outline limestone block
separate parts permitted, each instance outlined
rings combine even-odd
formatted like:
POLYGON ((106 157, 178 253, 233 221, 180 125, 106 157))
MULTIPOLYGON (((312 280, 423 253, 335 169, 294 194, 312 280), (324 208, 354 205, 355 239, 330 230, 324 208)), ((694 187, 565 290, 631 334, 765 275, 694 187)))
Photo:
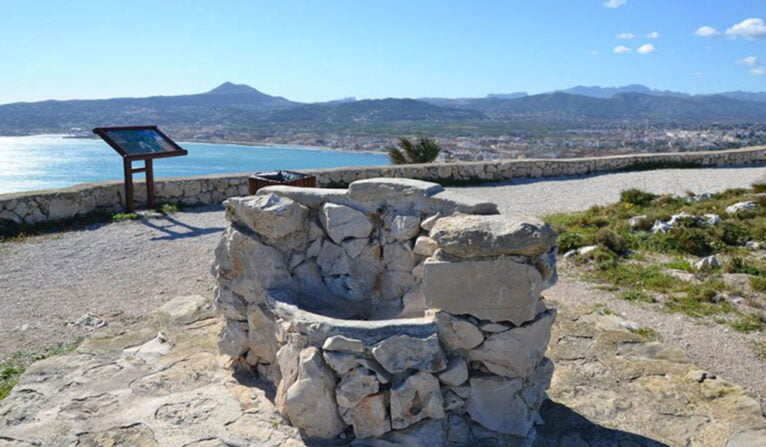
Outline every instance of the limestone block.
POLYGON ((467 364, 464 358, 458 355, 451 358, 445 370, 437 375, 440 382, 448 386, 460 386, 468 380, 468 371, 467 364))
POLYGON ((373 357, 390 373, 400 373, 412 368, 422 371, 436 372, 446 369, 446 357, 439 344, 437 336, 433 335, 425 339, 412 337, 408 335, 396 335, 385 340, 376 345, 372 350, 373 357))
POLYGON ((293 200, 307 207, 316 209, 326 202, 336 202, 343 201, 346 196, 346 190, 342 189, 322 188, 299 187, 283 185, 275 185, 259 189, 256 194, 257 196, 273 194, 293 200))
POLYGON ((407 272, 411 272, 415 266, 416 259, 414 254, 408 243, 396 243, 392 244, 387 244, 383 246, 383 259, 386 270, 407 272))
POLYGON ((348 238, 366 238, 372 230, 373 225, 370 219, 363 213, 347 206, 331 203, 327 203, 322 206, 320 214, 320 221, 326 232, 333 241, 339 244, 348 238))
POLYGON ((526 387, 522 391, 521 396, 530 408, 537 410, 546 398, 546 391, 551 382, 554 370, 554 364, 550 359, 544 358, 536 367, 532 375, 527 381, 526 387))
POLYGON ((420 218, 412 215, 395 215, 391 214, 387 220, 386 225, 390 238, 394 241, 405 241, 416 237, 420 231, 420 218))
POLYGON ((498 214, 498 209, 496 203, 462 195, 453 191, 443 191, 431 197, 431 203, 440 213, 445 214, 460 213, 480 215, 491 215, 498 214))
POLYGON ((320 253, 323 242, 323 238, 317 238, 311 243, 306 251, 305 256, 312 258, 316 258, 320 253))
POLYGON ((379 383, 374 374, 365 368, 360 367, 356 367, 343 376, 335 391, 336 400, 339 406, 349 408, 356 406, 361 400, 370 395, 377 393, 379 388, 379 383))
POLYGON ((400 271, 385 271, 380 276, 380 295, 383 300, 393 300, 402 298, 404 294, 411 290, 415 283, 414 277, 411 273, 400 271))
POLYGON ((365 349, 364 344, 359 340, 346 337, 342 335, 335 335, 326 339, 322 347, 323 350, 357 353, 364 353, 365 349))
POLYGON ((248 309, 248 328, 249 344, 250 350, 267 363, 272 363, 275 359, 276 353, 280 347, 277 338, 277 334, 279 330, 279 326, 274 315, 264 306, 260 305, 251 305, 248 309))
POLYGON ((464 258, 510 255, 538 256, 551 251, 556 243, 556 234, 549 225, 535 218, 513 218, 505 216, 481 216, 459 215, 441 218, 431 230, 430 235, 446 253, 464 258))
POLYGON ((323 357, 327 365, 335 371, 338 375, 342 376, 346 374, 351 370, 359 365, 359 358, 353 354, 344 352, 338 352, 326 350, 323 353, 323 357))
POLYGON ((436 223, 442 216, 440 213, 435 213, 437 214, 432 215, 421 222, 421 228, 426 231, 430 231, 436 223))
POLYGON ((370 437, 378 437, 391 430, 391 425, 388 416, 388 410, 389 402, 386 394, 381 393, 366 397, 352 408, 340 408, 342 418, 348 424, 353 426, 354 434, 357 439, 362 439, 370 437))
POLYGON ((367 246, 369 242, 369 239, 365 238, 363 239, 350 239, 343 242, 342 246, 347 255, 351 258, 357 258, 367 246))
POLYGON ((308 343, 307 337, 296 334, 289 334, 287 341, 276 353, 276 362, 279 368, 279 373, 280 379, 275 396, 275 404, 278 410, 284 414, 284 410, 286 402, 288 389, 294 384, 298 377, 299 354, 308 343))
POLYGON ((446 312, 437 312, 435 316, 438 328, 439 336, 443 344, 451 350, 470 350, 481 344, 485 340, 482 332, 474 325, 465 319, 451 315, 446 312))
POLYGON ((329 439, 335 437, 344 431, 346 425, 340 417, 334 395, 335 377, 331 370, 324 364, 320 350, 315 347, 309 347, 300 351, 297 380, 287 389, 284 412, 292 424, 302 429, 309 438, 329 439))
POLYGON ((421 236, 416 239, 414 246, 413 252, 418 255, 426 257, 432 256, 438 248, 436 241, 429 237, 425 236, 421 236))
POLYGON ((246 312, 247 304, 242 297, 237 295, 227 287, 218 285, 214 288, 214 305, 217 312, 221 315, 228 319, 240 321, 246 321, 247 317, 246 312))
POLYGON ((337 275, 348 274, 351 261, 345 252, 340 246, 333 243, 328 240, 325 240, 317 257, 316 262, 322 272, 326 275, 337 275))
POLYGON ((78 205, 76 201, 62 198, 57 199, 53 199, 48 202, 48 219, 52 221, 70 218, 76 216, 78 205))
POLYGON ((355 181, 349 185, 349 195, 352 199, 362 202, 393 201, 409 200, 419 198, 426 198, 444 190, 442 186, 434 183, 411 179, 403 178, 389 178, 381 177, 355 181))
POLYGON ((20 224, 24 221, 14 212, 9 210, 4 210, 0 212, 0 222, 4 221, 11 222, 15 224, 20 224))
POLYGON ((533 263, 542 276, 543 283, 542 288, 545 289, 554 286, 558 278, 556 266, 557 255, 558 251, 556 246, 552 250, 537 257, 533 263))
POLYGON ((293 277, 297 283, 305 290, 320 290, 324 287, 321 273, 317 264, 312 261, 306 261, 297 266, 293 271, 293 277))
POLYGON ((276 240, 296 232, 304 230, 309 209, 294 200, 272 194, 258 196, 238 197, 227 199, 224 203, 226 207, 226 217, 233 222, 238 222, 250 228, 257 233, 269 239, 276 240))
POLYGON ((493 334, 480 346, 470 351, 469 355, 470 361, 481 361, 492 373, 508 377, 528 377, 543 358, 546 349, 550 338, 551 327, 555 319, 556 311, 552 309, 544 312, 533 322, 507 331, 493 334))
POLYGON ((247 352, 248 340, 247 323, 243 322, 228 320, 224 326, 217 339, 218 346, 221 353, 232 358, 239 358, 247 352))
POLYGON ((467 410, 472 419, 488 429, 502 433, 520 436, 526 436, 533 425, 527 405, 519 395, 522 385, 521 379, 506 379, 494 376, 470 378, 471 393, 467 405, 467 410))
POLYGON ((467 260, 460 262, 449 262, 439 261, 429 258, 424 265, 423 286, 426 302, 429 307, 441 309, 456 315, 467 314, 493 321, 510 321, 516 325, 533 320, 536 314, 536 305, 542 289, 542 278, 539 272, 532 266, 515 262, 509 259, 500 258, 493 260, 467 260))
POLYGON ((427 418, 439 419, 445 416, 443 408, 443 399, 439 385, 439 381, 432 375, 422 371, 409 376, 403 383, 391 389, 390 396, 391 425, 393 429, 401 429, 427 418))

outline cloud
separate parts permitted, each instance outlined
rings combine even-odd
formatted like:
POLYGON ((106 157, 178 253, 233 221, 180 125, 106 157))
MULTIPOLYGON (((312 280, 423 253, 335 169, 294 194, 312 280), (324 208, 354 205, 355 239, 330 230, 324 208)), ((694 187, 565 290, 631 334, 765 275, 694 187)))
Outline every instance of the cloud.
POLYGON ((750 56, 736 61, 736 64, 741 65, 754 66, 758 66, 760 65, 760 61, 757 57, 753 56, 750 56))
POLYGON ((720 35, 720 32, 714 28, 709 26, 702 26, 696 30, 693 34, 700 37, 712 37, 720 35))
POLYGON ((637 49, 637 52, 641 54, 651 54, 656 53, 656 49, 653 44, 644 44, 637 49))
POLYGON ((630 33, 621 33, 616 36, 618 39, 629 40, 634 38, 635 36, 634 34, 630 33))
POLYGON ((646 35, 646 38, 655 39, 659 38, 660 37, 660 33, 656 31, 653 31, 646 35))
POLYGON ((753 69, 748 72, 752 75, 759 76, 766 75, 766 67, 758 67, 753 69))
POLYGON ((626 54, 631 52, 632 50, 628 47, 620 45, 614 48, 613 51, 616 54, 626 54))
POLYGON ((751 40, 766 37, 766 25, 762 19, 758 18, 748 18, 726 30, 726 35, 734 38, 739 37, 751 40))
POLYGON ((603 6, 607 8, 618 8, 627 4, 627 0, 607 0, 603 2, 603 6))

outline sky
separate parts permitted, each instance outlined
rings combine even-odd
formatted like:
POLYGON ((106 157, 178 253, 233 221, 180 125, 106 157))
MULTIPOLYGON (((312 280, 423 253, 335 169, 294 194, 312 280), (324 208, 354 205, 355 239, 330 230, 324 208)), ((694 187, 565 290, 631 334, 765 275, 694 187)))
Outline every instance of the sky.
POLYGON ((298 101, 323 101, 352 96, 359 98, 406 97, 472 97, 520 91, 539 93, 581 85, 613 86, 640 83, 653 88, 699 93, 739 90, 766 91, 766 2, 762 0, 321 0, 209 0, 96 0, 0 0, 0 103, 62 99, 188 94, 207 91, 226 81, 248 84, 266 93, 298 101))

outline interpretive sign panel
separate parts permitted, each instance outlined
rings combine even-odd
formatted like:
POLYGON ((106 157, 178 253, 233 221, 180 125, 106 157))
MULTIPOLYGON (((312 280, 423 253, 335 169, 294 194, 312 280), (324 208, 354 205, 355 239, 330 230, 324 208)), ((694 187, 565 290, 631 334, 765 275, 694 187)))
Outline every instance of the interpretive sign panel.
POLYGON ((105 127, 92 129, 94 133, 98 135, 108 144, 123 157, 123 162, 125 181, 125 205, 128 212, 134 212, 133 173, 145 172, 146 177, 147 205, 150 209, 155 206, 155 190, 153 176, 153 159, 185 155, 189 154, 155 126, 132 126, 130 127, 105 127), (144 160, 144 168, 133 169, 132 164, 133 160, 144 160))

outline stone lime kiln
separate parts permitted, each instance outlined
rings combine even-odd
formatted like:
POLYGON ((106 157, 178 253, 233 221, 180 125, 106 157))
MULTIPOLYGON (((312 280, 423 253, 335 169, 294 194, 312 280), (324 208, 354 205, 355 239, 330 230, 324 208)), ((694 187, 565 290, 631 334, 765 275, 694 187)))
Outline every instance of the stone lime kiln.
POLYGON ((540 291, 556 282, 556 235, 549 226, 535 219, 499 216, 495 204, 462 197, 432 183, 406 179, 380 178, 352 182, 347 190, 274 186, 262 189, 254 196, 227 199, 226 214, 231 223, 217 249, 213 272, 216 276, 215 306, 226 321, 218 340, 221 352, 251 367, 276 387, 275 403, 282 415, 311 439, 355 438, 360 445, 380 437, 394 443, 411 436, 433 445, 525 445, 534 439, 539 409, 553 373, 553 363, 544 357, 556 311, 545 307, 540 291))

